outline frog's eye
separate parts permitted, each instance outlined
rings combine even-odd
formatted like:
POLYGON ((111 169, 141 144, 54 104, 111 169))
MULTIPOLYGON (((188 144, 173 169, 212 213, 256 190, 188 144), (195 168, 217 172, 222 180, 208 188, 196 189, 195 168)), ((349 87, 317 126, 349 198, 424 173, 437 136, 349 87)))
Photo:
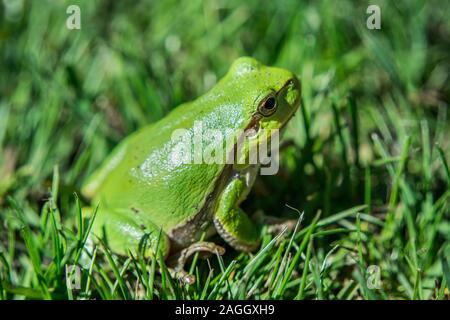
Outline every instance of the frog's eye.
POLYGON ((273 114, 276 110, 277 106, 277 102, 276 98, 272 95, 269 96, 263 100, 258 109, 260 113, 264 116, 269 116, 273 114))

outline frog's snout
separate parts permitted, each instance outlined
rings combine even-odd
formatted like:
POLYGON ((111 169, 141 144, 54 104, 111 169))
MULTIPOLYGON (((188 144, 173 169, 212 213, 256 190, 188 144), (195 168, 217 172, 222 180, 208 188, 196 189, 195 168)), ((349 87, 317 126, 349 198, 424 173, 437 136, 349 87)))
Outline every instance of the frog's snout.
POLYGON ((287 85, 292 87, 298 90, 300 90, 300 82, 298 78, 294 75, 295 76, 291 76, 293 77, 287 81, 287 85))
POLYGON ((293 110, 295 112, 299 106, 301 97, 301 84, 299 79, 294 75, 286 82, 285 86, 286 90, 285 97, 287 103, 293 110))

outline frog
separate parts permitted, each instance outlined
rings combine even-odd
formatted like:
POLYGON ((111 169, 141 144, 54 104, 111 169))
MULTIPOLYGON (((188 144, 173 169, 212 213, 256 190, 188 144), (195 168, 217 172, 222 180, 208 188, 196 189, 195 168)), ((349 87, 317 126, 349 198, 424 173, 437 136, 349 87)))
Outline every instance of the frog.
POLYGON ((225 251, 224 247, 206 240, 217 234, 233 249, 246 252, 254 252, 260 246, 260 232, 256 224, 240 206, 248 196, 262 164, 245 161, 227 161, 208 163, 187 162, 183 157, 176 157, 180 144, 172 135, 177 130, 184 130, 189 134, 195 134, 199 123, 203 124, 201 130, 224 130, 224 134, 215 140, 229 158, 236 160, 235 136, 251 130, 252 134, 247 146, 261 144, 263 139, 259 132, 274 132, 284 129, 299 107, 301 98, 301 87, 299 78, 287 69, 265 65, 251 57, 240 57, 233 62, 224 76, 209 90, 195 100, 181 104, 161 119, 139 129, 123 139, 88 178, 81 189, 81 193, 92 205, 83 209, 83 214, 91 217, 95 207, 96 214, 92 231, 95 237, 105 242, 111 250, 119 255, 127 255, 131 252, 135 252, 145 237, 148 245, 144 251, 146 258, 159 253, 168 261, 174 261, 170 273, 188 283, 194 283, 195 277, 184 270, 184 266, 190 257, 197 253, 207 256, 213 254, 223 255, 225 251))

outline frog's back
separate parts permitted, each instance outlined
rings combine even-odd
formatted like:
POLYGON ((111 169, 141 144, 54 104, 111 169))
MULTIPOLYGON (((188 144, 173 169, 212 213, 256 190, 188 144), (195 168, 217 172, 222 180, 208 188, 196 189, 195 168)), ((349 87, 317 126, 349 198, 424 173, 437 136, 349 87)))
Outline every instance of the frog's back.
MULTIPOLYGON (((204 133, 210 130, 221 130, 224 136, 212 139, 222 150, 225 157, 230 150, 224 148, 224 142, 229 149, 230 137, 234 137, 238 129, 244 129, 251 125, 261 99, 273 93, 275 86, 280 90, 294 76, 287 70, 263 66, 252 58, 245 57, 236 60, 227 73, 210 91, 192 102, 181 105, 161 120, 138 131, 122 141, 83 188, 83 193, 88 197, 93 199, 93 205, 100 203, 100 213, 109 210, 133 210, 136 219, 144 223, 147 218, 162 227, 165 232, 182 225, 205 208, 206 200, 217 191, 216 185, 226 180, 227 175, 223 176, 225 162, 208 164, 204 161, 187 163, 176 149, 185 144, 171 138, 177 129, 185 129, 193 140, 188 146, 197 145, 196 133, 204 133), (201 127, 195 126, 196 121, 201 127)), ((267 125, 278 124, 276 117, 266 123, 267 125)), ((206 151, 203 146, 211 144, 202 140, 201 152, 206 151)))
MULTIPOLYGON (((181 105, 160 121, 143 128, 124 139, 115 149, 102 165, 90 178, 82 190, 83 194, 88 197, 94 199, 94 204, 100 203, 100 212, 110 209, 130 209, 144 224, 147 219, 161 226, 163 230, 168 231, 175 226, 182 224, 194 216, 202 209, 206 200, 213 192, 225 164, 187 163, 173 155, 179 155, 180 140, 172 139, 172 135, 176 129, 185 129, 193 138, 196 125, 200 125, 202 133, 209 129, 236 128, 242 126, 241 107, 228 104, 226 100, 211 102, 201 97, 195 101, 181 105), (215 107, 210 109, 202 107, 206 102, 215 107)), ((219 100, 221 96, 214 97, 219 100)))

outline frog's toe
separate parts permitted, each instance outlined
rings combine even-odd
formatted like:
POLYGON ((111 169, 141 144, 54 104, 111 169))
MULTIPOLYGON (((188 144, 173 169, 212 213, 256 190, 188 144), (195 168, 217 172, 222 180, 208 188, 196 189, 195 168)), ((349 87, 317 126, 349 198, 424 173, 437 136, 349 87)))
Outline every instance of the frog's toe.
POLYGON ((195 283, 196 279, 195 275, 192 275, 187 272, 183 269, 179 270, 176 269, 178 268, 168 268, 168 270, 170 274, 172 277, 173 278, 177 279, 186 284, 187 284, 191 285, 195 283))
POLYGON ((208 257, 212 255, 212 254, 223 255, 225 252, 225 248, 212 242, 202 241, 193 244, 187 248, 186 249, 185 254, 189 256, 193 254, 198 252, 200 253, 202 257, 208 257))
POLYGON ((186 283, 191 284, 195 282, 195 276, 188 274, 184 269, 185 265, 195 253, 199 253, 202 258, 207 258, 213 254, 222 255, 226 252, 224 248, 212 242, 200 241, 192 244, 188 247, 173 255, 168 258, 167 262, 171 275, 176 278, 181 280, 186 283))
POLYGON ((266 215, 260 211, 257 211, 252 218, 255 222, 261 225, 266 225, 268 233, 272 235, 276 235, 282 233, 286 231, 290 232, 294 231, 296 226, 298 222, 298 219, 289 219, 271 216, 266 215))
POLYGON ((288 219, 278 223, 270 224, 268 226, 268 233, 272 235, 276 235, 281 233, 285 231, 291 232, 294 231, 298 220, 294 219, 288 219))
POLYGON ((175 254, 169 257, 168 261, 169 265, 175 265, 181 270, 184 266, 195 253, 200 253, 202 258, 207 258, 213 254, 222 255, 225 253, 225 249, 223 247, 211 242, 204 241, 200 241, 192 244, 186 248, 175 254))

